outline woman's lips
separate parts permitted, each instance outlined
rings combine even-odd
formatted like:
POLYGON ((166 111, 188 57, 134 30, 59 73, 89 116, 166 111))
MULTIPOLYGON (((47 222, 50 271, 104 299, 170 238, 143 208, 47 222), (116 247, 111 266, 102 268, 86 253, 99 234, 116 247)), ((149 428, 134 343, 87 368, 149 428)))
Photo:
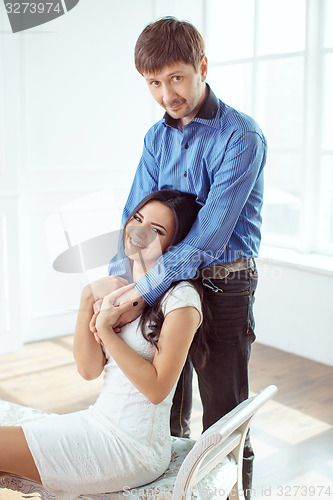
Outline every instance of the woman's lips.
POLYGON ((133 247, 141 249, 141 250, 146 248, 146 246, 138 242, 131 237, 129 237, 129 242, 133 247))

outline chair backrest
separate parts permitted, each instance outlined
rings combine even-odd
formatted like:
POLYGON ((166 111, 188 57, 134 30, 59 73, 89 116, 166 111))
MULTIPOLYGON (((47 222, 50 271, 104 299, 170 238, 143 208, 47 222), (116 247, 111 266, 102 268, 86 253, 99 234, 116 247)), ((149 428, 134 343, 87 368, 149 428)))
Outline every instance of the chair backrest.
POLYGON ((238 477, 230 477, 230 484, 226 486, 226 490, 230 487, 229 492, 236 482, 241 489, 242 487, 242 467, 244 443, 251 419, 258 409, 262 407, 277 391, 276 386, 272 385, 266 388, 254 396, 244 401, 214 424, 201 435, 190 452, 186 457, 179 471, 175 484, 173 495, 173 499, 176 500, 191 498, 192 489, 218 464, 228 455, 232 453, 237 465, 236 473, 238 477))

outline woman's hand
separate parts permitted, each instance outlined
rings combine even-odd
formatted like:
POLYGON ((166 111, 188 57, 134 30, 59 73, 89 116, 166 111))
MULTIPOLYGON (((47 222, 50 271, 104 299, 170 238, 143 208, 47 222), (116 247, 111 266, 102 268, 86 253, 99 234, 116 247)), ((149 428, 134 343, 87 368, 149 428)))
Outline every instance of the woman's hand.
MULTIPOLYGON (((99 299, 93 304, 93 310, 94 312, 92 317, 89 323, 89 327, 90 331, 94 334, 96 334, 96 322, 97 317, 101 309, 103 298, 99 299)), ((98 341, 96 337, 96 335, 95 336, 96 340, 98 341)))
POLYGON ((96 329, 95 325, 98 313, 99 313, 103 299, 107 295, 118 289, 128 285, 128 281, 121 277, 112 275, 100 279, 93 282, 85 286, 82 293, 83 297, 94 301, 93 310, 94 311, 89 323, 89 329, 95 336, 96 341, 98 341, 98 337, 96 334, 96 329))
POLYGON ((135 282, 130 284, 112 292, 104 297, 101 305, 97 305, 96 309, 100 307, 100 310, 96 313, 95 332, 94 332, 96 340, 102 342, 107 333, 114 333, 113 327, 117 322, 121 315, 131 310, 137 306, 137 302, 130 301, 117 306, 115 304, 118 298, 125 294, 135 286, 135 282), (96 332, 98 337, 96 339, 96 332))

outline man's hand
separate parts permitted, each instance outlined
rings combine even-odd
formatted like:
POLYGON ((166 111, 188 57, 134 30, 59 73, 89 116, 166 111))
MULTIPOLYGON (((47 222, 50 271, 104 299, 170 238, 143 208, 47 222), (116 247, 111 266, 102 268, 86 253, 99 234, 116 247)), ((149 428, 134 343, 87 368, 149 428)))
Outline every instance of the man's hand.
POLYGON ((97 331, 96 326, 96 320, 103 304, 109 303, 111 306, 111 299, 113 306, 118 306, 129 302, 133 303, 137 302, 137 305, 130 310, 121 314, 113 326, 114 331, 117 333, 121 332, 121 327, 137 319, 142 313, 146 305, 145 301, 136 289, 134 288, 135 284, 133 284, 126 286, 122 285, 117 292, 115 291, 105 296, 105 300, 99 299, 95 302, 93 307, 94 313, 89 324, 90 331, 95 334, 95 337, 97 341, 96 334, 97 331))
POLYGON ((122 313, 113 327, 114 331, 117 333, 119 333, 122 326, 131 322, 138 318, 142 313, 147 304, 143 298, 137 290, 134 288, 127 291, 118 297, 115 302, 115 305, 121 305, 128 302, 137 303, 137 305, 130 310, 122 313))

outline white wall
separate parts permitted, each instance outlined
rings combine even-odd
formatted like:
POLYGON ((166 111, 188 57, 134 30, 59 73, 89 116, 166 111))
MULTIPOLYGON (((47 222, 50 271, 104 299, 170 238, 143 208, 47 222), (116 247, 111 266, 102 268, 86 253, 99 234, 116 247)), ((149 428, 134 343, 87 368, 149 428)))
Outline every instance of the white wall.
POLYGON ((301 265, 268 257, 264 257, 258 260, 259 279, 255 304, 256 334, 258 342, 320 362, 333 366, 333 344, 332 340, 333 310, 332 306, 333 272, 324 270, 310 265, 301 265))

